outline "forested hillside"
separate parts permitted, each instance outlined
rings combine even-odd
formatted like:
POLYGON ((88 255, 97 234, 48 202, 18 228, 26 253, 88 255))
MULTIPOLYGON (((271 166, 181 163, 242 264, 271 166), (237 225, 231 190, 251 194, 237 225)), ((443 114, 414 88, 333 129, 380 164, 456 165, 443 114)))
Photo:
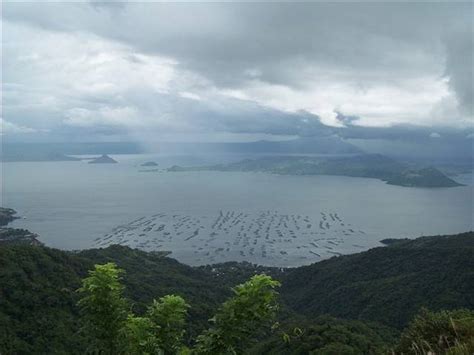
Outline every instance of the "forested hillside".
POLYGON ((289 306, 297 312, 311 316, 327 314, 350 319, 360 319, 376 321, 398 328, 404 327, 421 306, 433 309, 451 309, 463 307, 474 309, 474 232, 451 236, 424 237, 413 240, 404 240, 392 243, 386 247, 375 248, 366 252, 334 258, 307 266, 294 269, 282 279, 282 297, 289 306))
MULTIPOLYGON (((131 300, 134 313, 141 314, 152 300, 171 293, 182 296, 190 306, 186 342, 207 327, 207 319, 212 316, 220 304, 231 295, 230 288, 246 280, 253 274, 265 272, 281 282, 280 294, 282 331, 290 332, 291 344, 304 343, 303 347, 322 346, 320 338, 328 342, 339 341, 332 333, 325 330, 327 336, 321 338, 322 331, 331 325, 341 330, 356 348, 386 346, 394 345, 391 341, 423 306, 433 310, 463 308, 474 309, 474 232, 451 236, 437 236, 394 242, 387 246, 348 256, 337 257, 308 266, 287 270, 260 268, 247 264, 230 263, 198 268, 189 267, 159 253, 149 253, 118 246, 75 253, 62 251, 41 246, 21 245, 0 245, 0 348, 5 354, 58 353, 80 353, 84 350, 84 340, 79 332, 78 292, 82 280, 95 265, 113 261, 126 272, 124 276, 125 296, 131 300), (291 333, 298 327, 306 330, 303 335, 291 333), (346 319, 320 318, 325 314, 346 319)), ((281 337, 275 333, 275 338, 261 343, 262 349, 281 348, 281 337)))
POLYGON ((80 348, 81 339, 76 335, 78 327, 78 311, 76 305, 79 298, 76 290, 81 286, 81 280, 95 264, 113 261, 127 271, 124 277, 125 293, 134 303, 134 310, 138 312, 143 311, 146 304, 159 297, 169 294, 176 294, 185 298, 192 307, 189 311, 191 322, 187 334, 194 335, 203 328, 219 303, 231 294, 230 287, 244 280, 249 273, 236 278, 233 283, 217 282, 211 272, 187 266, 157 253, 150 253, 119 246, 112 246, 106 249, 87 250, 79 253, 67 252, 40 246, 12 245, 0 247, 0 330, 0 349, 14 348, 29 353, 38 350, 44 354, 53 350, 66 352, 72 348, 80 348))

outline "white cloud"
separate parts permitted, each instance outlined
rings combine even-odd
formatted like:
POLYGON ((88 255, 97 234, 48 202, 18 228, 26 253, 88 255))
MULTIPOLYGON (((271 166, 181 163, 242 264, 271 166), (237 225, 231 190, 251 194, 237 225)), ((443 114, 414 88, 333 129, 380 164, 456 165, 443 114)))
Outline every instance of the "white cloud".
POLYGON ((201 101, 202 99, 199 95, 194 93, 188 92, 180 92, 179 95, 180 96, 184 98, 187 98, 193 100, 201 101))
POLYGON ((11 122, 6 121, 2 118, 0 118, 0 135, 11 134, 18 134, 18 133, 22 134, 27 133, 34 133, 37 131, 36 130, 29 127, 28 127, 17 125, 11 122))
MULTIPOLYGON (((434 73, 430 76, 410 79, 403 78, 387 83, 379 83, 363 89, 354 84, 348 73, 346 82, 339 78, 327 77, 308 85, 305 90, 297 90, 289 87, 253 81, 247 86, 239 90, 224 90, 223 94, 231 97, 248 100, 254 100, 264 105, 277 109, 292 112, 304 110, 320 116, 325 124, 336 126, 341 125, 336 116, 336 112, 360 117, 356 124, 368 126, 389 126, 395 124, 416 122, 422 125, 428 125, 434 122, 432 111, 433 107, 444 106, 446 98, 453 98, 448 88, 447 81, 434 73)), ((452 120, 458 114, 455 107, 450 107, 452 120)), ((438 123, 446 124, 446 120, 440 119, 438 123)))
POLYGON ((133 126, 137 124, 138 116, 137 110, 132 107, 109 107, 105 106, 97 110, 92 110, 81 108, 75 108, 71 109, 66 112, 66 118, 64 122, 68 125, 80 127, 107 126, 133 126))

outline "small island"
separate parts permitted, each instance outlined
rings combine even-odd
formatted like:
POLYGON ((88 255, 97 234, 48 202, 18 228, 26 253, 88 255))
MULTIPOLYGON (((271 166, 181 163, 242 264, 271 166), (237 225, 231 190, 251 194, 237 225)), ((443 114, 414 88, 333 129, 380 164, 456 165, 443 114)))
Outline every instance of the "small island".
POLYGON ((90 164, 113 164, 118 163, 117 161, 105 154, 103 154, 103 155, 88 162, 90 164))
POLYGON ((52 152, 43 152, 21 152, 17 153, 13 152, 4 152, 1 156, 1 161, 4 162, 52 162, 75 161, 80 161, 80 158, 74 157, 60 153, 52 152))
POLYGON ((153 161, 150 161, 146 162, 140 165, 143 167, 155 167, 159 165, 155 162, 153 161))

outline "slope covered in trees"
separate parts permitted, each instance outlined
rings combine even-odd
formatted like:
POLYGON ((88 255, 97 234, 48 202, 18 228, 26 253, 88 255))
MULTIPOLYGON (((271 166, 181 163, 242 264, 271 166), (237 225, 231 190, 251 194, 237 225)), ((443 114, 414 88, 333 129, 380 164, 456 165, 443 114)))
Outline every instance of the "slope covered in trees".
POLYGON ((148 305, 146 313, 139 316, 129 309, 129 300, 123 296, 124 287, 121 278, 124 272, 113 263, 96 264, 83 281, 79 291, 83 297, 77 302, 81 309, 82 331, 85 335, 87 346, 86 353, 113 354, 155 354, 160 355, 183 354, 233 354, 242 353, 250 347, 260 333, 267 331, 274 321, 278 308, 276 289, 280 286, 279 282, 266 275, 255 275, 244 283, 233 288, 233 296, 220 306, 216 314, 210 321, 211 325, 196 338, 195 345, 191 348, 183 343, 187 313, 190 307, 181 296, 166 295, 148 305))
POLYGON ((49 353, 51 349, 66 352, 70 349, 80 349, 81 340, 77 336, 78 322, 78 312, 76 304, 80 297, 76 291, 81 285, 81 280, 94 265, 113 261, 128 272, 124 275, 125 296, 131 299, 135 312, 142 313, 153 299, 169 294, 181 295, 192 307, 189 311, 190 322, 187 331, 189 337, 194 336, 203 329, 219 304, 231 295, 230 287, 242 282, 247 278, 249 272, 227 282, 217 282, 211 272, 184 265, 159 253, 149 253, 115 245, 103 250, 96 249, 75 253, 40 246, 18 245, 0 246, 0 330, 0 349, 4 350, 14 348, 23 353, 49 353))
POLYGON ((399 328, 404 327, 417 311, 422 307, 436 310, 443 309, 465 308, 474 309, 474 246, 474 232, 450 236, 423 237, 413 240, 402 240, 385 247, 374 248, 366 252, 333 258, 307 266, 296 268, 285 275, 282 280, 282 296, 288 305, 297 312, 312 316, 327 314, 350 319, 361 319, 375 321, 399 328))
POLYGON ((392 340, 423 306, 435 310, 461 308, 474 309, 472 296, 474 292, 474 232, 451 236, 428 237, 393 242, 388 246, 353 255, 337 257, 305 267, 281 271, 277 269, 261 268, 248 264, 230 263, 198 268, 184 265, 159 253, 149 253, 120 246, 82 251, 77 253, 62 251, 41 246, 21 245, 0 245, 0 348, 3 353, 82 353, 85 349, 84 334, 80 333, 78 301, 81 281, 95 265, 113 262, 126 271, 123 277, 124 297, 130 300, 130 310, 138 316, 145 314, 152 301, 168 294, 180 296, 190 305, 184 343, 190 345, 197 335, 208 327, 208 320, 232 293, 230 288, 250 278, 253 274, 265 272, 282 283, 280 290, 280 313, 281 329, 276 329, 274 337, 262 339, 259 349, 287 349, 289 353, 303 353, 296 350, 310 348, 319 349, 333 343, 333 347, 340 347, 342 339, 353 349, 388 347, 395 346, 392 340), (290 345, 281 345, 284 334, 289 335, 290 345), (344 336, 340 339, 332 332, 332 328, 338 329, 344 336), (338 318, 321 318, 325 313, 338 318), (295 328, 301 328, 305 334, 300 334, 295 328))

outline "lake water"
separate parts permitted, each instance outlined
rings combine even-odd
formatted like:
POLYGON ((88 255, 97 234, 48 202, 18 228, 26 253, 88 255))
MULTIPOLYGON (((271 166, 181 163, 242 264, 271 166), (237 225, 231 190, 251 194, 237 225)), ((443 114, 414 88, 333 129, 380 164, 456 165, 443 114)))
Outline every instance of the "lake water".
MULTIPOLYGON (((473 186, 440 189, 408 188, 387 185, 379 180, 333 176, 284 176, 260 173, 194 172, 170 173, 161 170, 174 164, 183 165, 206 164, 220 159, 139 155, 111 156, 121 163, 108 165, 89 164, 85 161, 69 162, 4 163, 2 178, 2 205, 16 209, 23 218, 12 223, 12 227, 27 228, 39 234, 42 242, 49 246, 64 249, 78 249, 105 246, 116 243, 149 250, 170 250, 174 258, 185 263, 195 265, 234 260, 277 266, 293 266, 307 264, 336 255, 357 252, 379 245, 380 239, 456 233, 473 230, 473 186), (159 172, 142 172, 141 162, 153 160, 159 163, 159 172)), ((464 183, 472 181, 472 175, 460 177, 464 183)))

